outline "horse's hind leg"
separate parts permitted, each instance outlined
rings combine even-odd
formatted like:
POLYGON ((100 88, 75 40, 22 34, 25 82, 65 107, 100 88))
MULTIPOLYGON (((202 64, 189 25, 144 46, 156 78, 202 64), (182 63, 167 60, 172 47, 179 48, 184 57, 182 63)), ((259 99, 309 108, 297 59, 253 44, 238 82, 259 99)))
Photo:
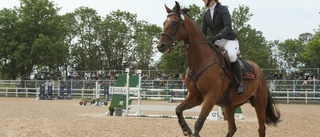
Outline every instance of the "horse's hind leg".
POLYGON ((259 125, 259 130, 258 128, 259 136, 260 137, 265 137, 265 131, 266 129, 265 125, 266 117, 266 103, 263 103, 268 101, 264 101, 264 99, 258 96, 255 98, 254 105, 254 106, 256 113, 259 125), (260 101, 257 101, 258 100, 260 101))
POLYGON ((187 109, 193 108, 193 107, 201 104, 202 100, 200 100, 192 95, 193 94, 189 94, 183 102, 176 107, 176 114, 178 118, 179 125, 180 125, 183 131, 183 134, 186 136, 190 136, 192 135, 192 131, 186 122, 184 117, 183 115, 183 111, 187 109))
POLYGON ((237 129, 235 122, 235 120, 234 116, 235 110, 237 108, 231 107, 225 107, 224 110, 224 116, 226 117, 228 124, 228 132, 226 136, 227 137, 232 137, 236 131, 237 129))

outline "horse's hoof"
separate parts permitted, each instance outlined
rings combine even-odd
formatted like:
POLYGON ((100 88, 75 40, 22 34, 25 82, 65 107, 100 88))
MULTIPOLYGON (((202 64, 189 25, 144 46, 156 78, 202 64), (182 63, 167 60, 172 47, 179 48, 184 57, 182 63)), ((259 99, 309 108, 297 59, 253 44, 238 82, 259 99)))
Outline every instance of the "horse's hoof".
POLYGON ((200 137, 200 135, 194 135, 193 133, 192 137, 200 137))
POLYGON ((189 135, 187 131, 183 131, 183 133, 185 136, 192 137, 192 135, 190 133, 189 135))

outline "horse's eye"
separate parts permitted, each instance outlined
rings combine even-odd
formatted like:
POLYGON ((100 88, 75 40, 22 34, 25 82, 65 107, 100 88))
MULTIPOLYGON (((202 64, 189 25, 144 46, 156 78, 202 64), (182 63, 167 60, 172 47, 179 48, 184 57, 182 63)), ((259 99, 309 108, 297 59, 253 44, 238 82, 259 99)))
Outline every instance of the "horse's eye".
POLYGON ((177 27, 178 23, 179 22, 172 22, 172 27, 177 27))

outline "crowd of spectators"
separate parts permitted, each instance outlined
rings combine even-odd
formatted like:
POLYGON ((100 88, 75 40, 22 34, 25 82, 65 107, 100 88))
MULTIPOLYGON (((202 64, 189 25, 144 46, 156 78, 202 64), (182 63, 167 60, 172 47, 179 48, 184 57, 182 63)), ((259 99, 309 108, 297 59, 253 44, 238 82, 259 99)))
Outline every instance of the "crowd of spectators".
MULTIPOLYGON (((183 80, 184 80, 184 74, 176 73, 173 72, 167 73, 152 71, 147 71, 137 72, 137 70, 132 70, 131 74, 136 75, 141 75, 142 80, 142 84, 145 84, 151 87, 158 88, 164 87, 167 88, 185 88, 183 80)), ((52 73, 47 73, 47 75, 39 75, 35 74, 34 79, 41 80, 55 80, 53 79, 60 80, 86 80, 86 85, 90 85, 94 81, 98 80, 102 82, 116 81, 120 73, 121 74, 125 72, 108 71, 106 72, 98 71, 95 72, 91 72, 81 73, 75 72, 67 76, 59 74, 55 77, 52 73)), ((270 71, 264 73, 268 73, 267 80, 281 80, 284 84, 288 80, 296 80, 303 81, 302 84, 304 86, 316 84, 319 85, 320 74, 316 71, 304 71, 299 70, 294 72, 288 73, 281 73, 281 71, 270 71)))
POLYGON ((182 88, 184 85, 183 81, 184 77, 182 76, 180 75, 182 74, 177 73, 173 74, 175 73, 168 73, 170 74, 162 73, 157 73, 153 80, 154 80, 154 86, 157 87, 169 86, 171 88, 182 88))
MULTIPOLYGON (((182 81, 183 77, 178 73, 168 73, 155 72, 157 73, 143 72, 141 74, 134 70, 132 70, 131 74, 134 75, 141 75, 142 83, 143 85, 156 88, 162 88, 166 87, 173 88, 180 88, 184 86, 182 81), (148 76, 150 75, 154 77, 152 77, 148 76)), ((119 75, 124 73, 122 72, 112 72, 110 71, 106 73, 99 71, 98 72, 84 73, 76 73, 76 72, 71 75, 70 75, 64 80, 84 80, 86 81, 86 85, 87 87, 93 84, 97 80, 101 82, 105 82, 109 85, 116 81, 119 75)))
POLYGON ((302 84, 304 86, 312 85, 314 84, 318 85, 319 84, 320 74, 316 72, 308 71, 303 72, 303 71, 300 70, 295 72, 283 74, 284 73, 271 72, 268 78, 268 80, 280 80, 284 82, 285 84, 286 80, 294 80, 303 81, 302 84))

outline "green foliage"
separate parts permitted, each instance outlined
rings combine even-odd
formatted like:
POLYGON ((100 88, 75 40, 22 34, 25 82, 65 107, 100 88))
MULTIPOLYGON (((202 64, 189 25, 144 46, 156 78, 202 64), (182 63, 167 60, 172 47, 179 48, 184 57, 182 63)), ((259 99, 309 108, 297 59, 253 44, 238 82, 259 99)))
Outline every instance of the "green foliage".
POLYGON ((78 70, 101 70, 102 68, 101 64, 100 41, 98 37, 98 33, 100 29, 101 19, 96 10, 90 8, 84 7, 79 7, 72 13, 67 16, 73 19, 68 19, 68 24, 72 33, 69 34, 70 41, 76 41, 68 43, 69 45, 70 55, 69 60, 72 65, 78 70))
POLYGON ((240 47, 242 57, 246 59, 251 60, 258 64, 261 68, 270 68, 270 66, 272 66, 270 58, 272 54, 271 47, 263 36, 262 32, 255 29, 251 27, 248 23, 248 22, 253 15, 254 14, 250 13, 249 7, 241 5, 240 4, 239 8, 234 9, 232 13, 233 27, 233 29, 238 35, 240 47))
POLYGON ((18 39, 19 27, 18 23, 15 23, 19 20, 17 11, 9 9, 4 9, 0 11, 0 42, 1 44, 0 49, 1 71, 2 75, 1 75, 3 79, 7 79, 16 78, 18 74, 19 70, 18 67, 19 63, 16 58, 20 55, 14 52, 18 50, 19 44, 18 39))
POLYGON ((160 28, 154 25, 149 24, 143 21, 138 21, 136 15, 128 12, 124 12, 119 10, 110 13, 101 24, 100 34, 102 55, 104 64, 106 65, 105 68, 109 69, 113 69, 122 70, 128 67, 132 66, 136 66, 147 68, 150 62, 152 54, 154 53, 152 45, 156 42, 154 40, 158 35, 160 31, 160 28))
POLYGON ((243 28, 249 28, 249 29, 251 28, 249 24, 248 23, 248 22, 251 18, 253 15, 251 12, 250 14, 250 10, 248 6, 240 5, 239 6, 239 7, 233 10, 232 15, 233 29, 236 33, 240 33, 238 32, 243 28))
POLYGON ((306 47, 306 49, 302 54, 303 57, 305 62, 305 67, 310 68, 319 68, 320 66, 320 53, 319 55, 320 47, 320 31, 318 31, 307 44, 306 47))
POLYGON ((185 73, 185 71, 187 67, 187 62, 186 58, 184 44, 183 46, 181 42, 171 53, 167 54, 163 54, 161 58, 160 65, 161 70, 163 70, 165 72, 176 72, 185 73))
POLYGON ((115 107, 118 108, 122 108, 124 107, 120 104, 119 104, 115 107))
POLYGON ((89 102, 92 104, 93 104, 97 103, 95 102, 99 100, 93 99, 89 102))
POLYGON ((66 47, 64 44, 64 35, 66 32, 60 16, 57 14, 59 10, 55 5, 55 4, 46 0, 38 1, 40 0, 21 0, 20 6, 12 10, 5 9, 0 12, 0 18, 1 22, 0 33, 6 35, 0 35, 0 39, 1 43, 5 41, 0 50, 2 54, 1 57, 6 59, 6 62, 3 66, 1 72, 6 73, 5 78, 10 79, 15 79, 19 75, 23 75, 31 72, 35 65, 46 65, 53 69, 57 68, 62 62, 65 62, 66 47))
POLYGON ((1 77, 5 77, 5 79, 15 79, 20 75, 28 74, 35 68, 46 72, 50 71, 71 70, 118 70, 130 67, 138 67, 144 70, 148 68, 152 57, 155 51, 154 46, 156 43, 156 39, 161 30, 158 26, 142 21, 137 21, 137 15, 121 11, 114 11, 107 15, 103 18, 97 14, 96 10, 86 7, 79 7, 73 12, 61 16, 57 14, 60 8, 56 7, 54 3, 47 0, 40 1, 36 0, 22 0, 20 6, 12 10, 8 9, 0 10, 0 35, 0 41, 2 45, 0 48, 0 60, 6 64, 1 64, 1 77))
POLYGON ((301 41, 300 41, 296 39, 288 39, 278 45, 279 49, 279 51, 278 55, 281 59, 279 61, 279 68, 290 68, 295 67, 293 68, 298 68, 301 63, 299 60, 301 61, 301 54, 304 50, 304 46, 301 41))
POLYGON ((114 111, 114 106, 110 105, 108 109, 110 111, 114 111))
MULTIPOLYGON (((182 43, 173 50, 171 54, 163 54, 159 63, 154 66, 150 65, 152 57, 157 50, 155 47, 161 28, 145 21, 137 20, 137 15, 131 13, 118 10, 110 13, 103 17, 98 14, 96 10, 86 7, 79 7, 73 12, 62 15, 58 15, 60 8, 56 4, 51 1, 45 0, 20 0, 20 6, 13 9, 5 9, 0 10, 0 67, 1 79, 14 79, 30 73, 34 69, 45 72, 49 72, 73 70, 123 70, 128 67, 143 69, 155 68, 169 72, 173 71, 183 73, 187 66, 187 62, 184 48, 182 43)), ((242 56, 255 62, 263 68, 286 67, 320 67, 319 62, 319 29, 314 34, 308 33, 301 34, 298 39, 288 39, 283 42, 273 41, 266 41, 262 32, 252 28, 248 22, 253 15, 250 12, 249 7, 241 5, 232 12, 233 28, 238 34, 242 56), (273 49, 279 50, 277 54, 273 53, 273 49)), ((189 6, 191 18, 200 26, 203 13, 208 9, 204 7, 201 8, 194 4, 189 6)))
POLYGON ((46 36, 42 34, 40 34, 39 37, 34 42, 32 46, 31 53, 30 53, 33 59, 34 57, 34 63, 39 65, 43 65, 43 66, 47 65, 51 68, 54 68, 56 64, 57 65, 63 65, 63 63, 67 60, 65 60, 67 56, 66 55, 68 47, 65 44, 62 39, 57 41, 50 39, 53 37, 46 36))
POLYGON ((135 40, 137 44, 136 49, 136 54, 132 55, 134 56, 133 61, 137 63, 136 64, 132 64, 133 67, 141 69, 149 69, 150 64, 151 62, 151 58, 156 51, 155 50, 157 49, 153 48, 156 46, 156 40, 158 36, 158 35, 161 31, 160 27, 155 26, 157 25, 148 24, 148 23, 144 21, 140 21, 137 25, 137 29, 135 33, 135 40))

